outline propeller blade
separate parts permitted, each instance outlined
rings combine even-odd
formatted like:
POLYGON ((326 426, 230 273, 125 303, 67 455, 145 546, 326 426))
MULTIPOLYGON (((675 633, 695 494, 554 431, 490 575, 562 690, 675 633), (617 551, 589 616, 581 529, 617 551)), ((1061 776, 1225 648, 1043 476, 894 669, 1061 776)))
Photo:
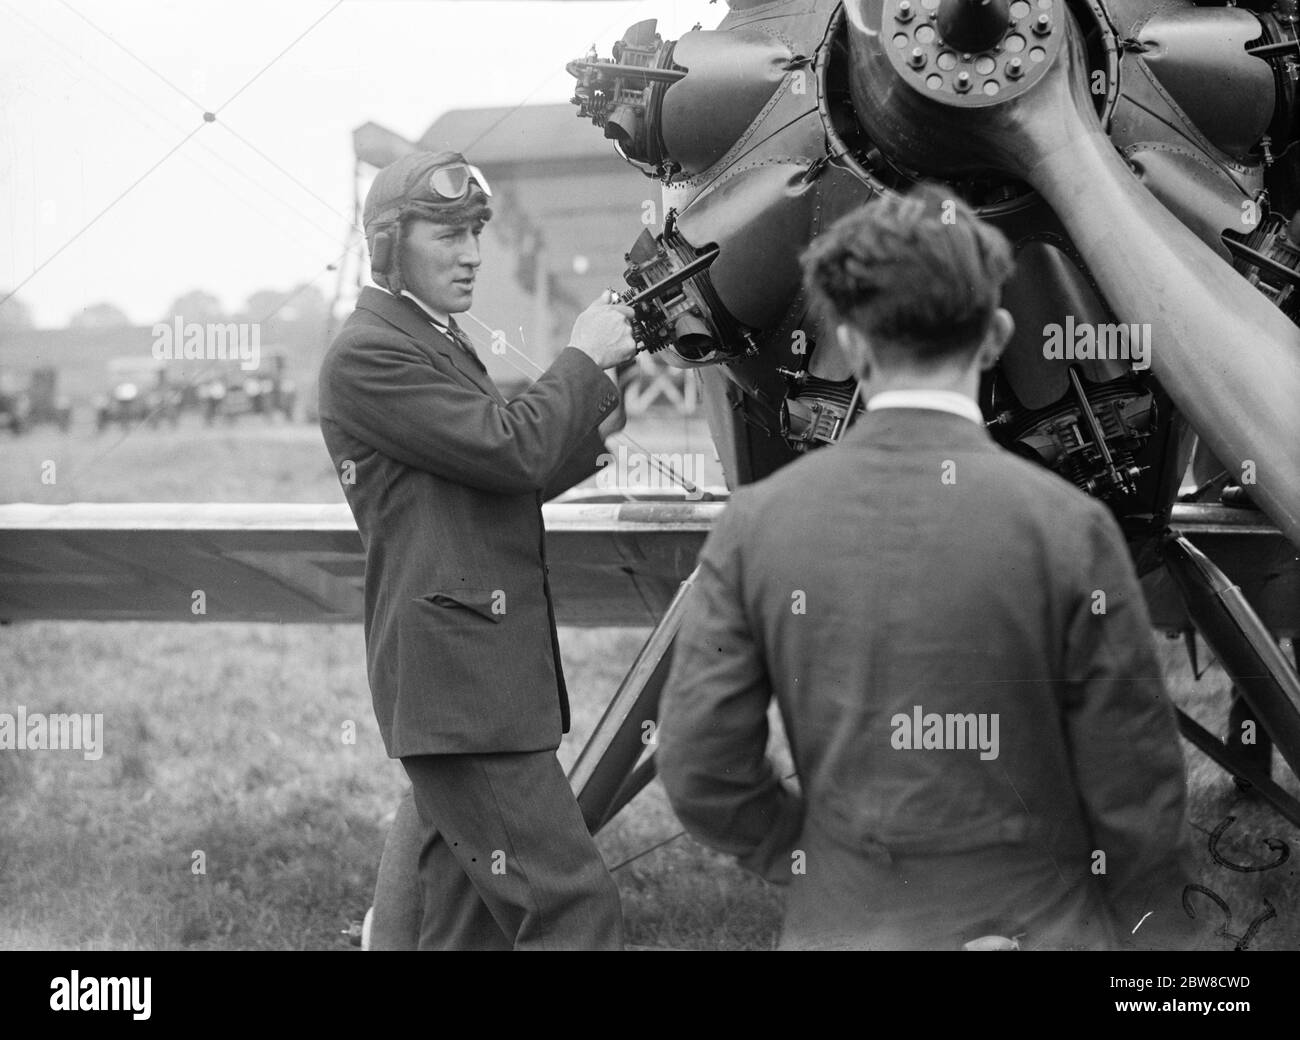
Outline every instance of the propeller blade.
POLYGON ((1104 133, 1086 88, 1077 32, 1054 89, 1028 95, 1036 110, 1021 124, 1021 174, 1057 212, 1113 311, 1122 321, 1151 324, 1151 369, 1195 429, 1293 543, 1300 545, 1300 329, 1180 222, 1142 186, 1104 133))

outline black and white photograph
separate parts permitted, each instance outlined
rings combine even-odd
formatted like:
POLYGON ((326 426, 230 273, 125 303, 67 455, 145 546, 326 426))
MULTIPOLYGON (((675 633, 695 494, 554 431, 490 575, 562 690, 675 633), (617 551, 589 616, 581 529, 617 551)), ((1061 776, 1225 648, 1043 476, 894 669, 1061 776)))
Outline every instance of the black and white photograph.
MULTIPOLYGON (((337 951, 854 952, 942 977, 986 968, 945 953, 1072 951, 1096 979, 1073 983, 1107 1021, 1172 1014, 1241 1021, 1264 1009, 1252 961, 1218 954, 1300 950, 1300 11, 1295 0, 455 0, 445 2, 0 0, 0 953, 42 958, 33 1008, 146 1021, 165 1002, 160 953, 337 951)), ((996 975, 1046 979, 1056 969, 1013 959, 996 975)))

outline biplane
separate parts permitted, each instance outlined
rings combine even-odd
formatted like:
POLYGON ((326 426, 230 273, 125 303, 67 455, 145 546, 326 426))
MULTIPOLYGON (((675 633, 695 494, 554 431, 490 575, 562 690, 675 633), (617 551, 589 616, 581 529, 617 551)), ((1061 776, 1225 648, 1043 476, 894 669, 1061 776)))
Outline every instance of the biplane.
MULTIPOLYGON (((1217 737, 1182 713, 1183 735, 1300 827, 1300 802, 1270 777, 1270 743, 1292 771, 1300 771, 1300 678, 1278 641, 1300 637, 1300 153, 1300 33, 1295 0, 1199 6, 1177 0, 732 0, 720 25, 664 41, 651 20, 632 25, 607 59, 593 53, 571 63, 576 110, 663 193, 664 223, 629 242, 626 299, 635 306, 638 339, 673 365, 697 370, 712 436, 731 487, 758 480, 810 451, 831 450, 862 405, 846 363, 800 288, 798 254, 840 214, 923 179, 939 180, 1008 234, 1019 262, 1003 302, 1016 315, 1017 335, 982 390, 981 406, 993 437, 1106 502, 1124 528, 1158 628, 1205 640, 1268 739, 1253 749, 1217 737), (1142 358, 1060 348, 1064 328, 1146 327, 1149 347, 1142 358)), ((218 620, 343 623, 361 618, 362 547, 346 505, 0 505, 0 619, 175 620, 195 587, 207 590, 206 624, 218 620)), ((562 499, 544 507, 551 577, 560 625, 639 625, 652 629, 570 775, 589 826, 600 828, 654 775, 653 748, 641 737, 655 710, 690 593, 694 559, 726 498, 635 494, 562 499)))

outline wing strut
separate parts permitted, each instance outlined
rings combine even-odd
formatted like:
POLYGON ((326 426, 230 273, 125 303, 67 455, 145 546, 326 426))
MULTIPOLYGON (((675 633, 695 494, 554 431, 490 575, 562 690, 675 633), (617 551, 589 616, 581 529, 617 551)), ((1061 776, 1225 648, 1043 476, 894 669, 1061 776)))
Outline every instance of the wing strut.
POLYGON ((659 701, 671 664, 673 642, 681 626, 699 566, 683 581, 665 612, 633 662, 621 684, 571 770, 569 778, 585 820, 593 833, 599 830, 654 777, 653 756, 659 701))
MULTIPOLYGON (((1294 773, 1300 774, 1300 677, 1236 584, 1185 537, 1174 534, 1164 545, 1164 563, 1182 593, 1188 614, 1232 680, 1238 692, 1294 773)), ((1288 819, 1300 826, 1300 804, 1288 795, 1282 803, 1275 795, 1282 790, 1269 780, 1267 768, 1259 769, 1229 746, 1219 743, 1180 711, 1180 726, 1184 735, 1220 765, 1253 786, 1288 819)))

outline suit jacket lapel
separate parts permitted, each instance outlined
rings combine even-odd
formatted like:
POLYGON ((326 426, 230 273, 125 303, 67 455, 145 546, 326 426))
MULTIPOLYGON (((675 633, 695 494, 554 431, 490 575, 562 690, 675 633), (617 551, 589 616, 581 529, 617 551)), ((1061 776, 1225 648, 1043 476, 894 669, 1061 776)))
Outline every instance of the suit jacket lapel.
POLYGON ((450 361, 463 376, 498 402, 505 403, 505 399, 482 365, 467 355, 464 349, 433 326, 420 308, 410 301, 374 287, 363 287, 357 306, 369 310, 407 334, 426 348, 435 351, 450 361))

